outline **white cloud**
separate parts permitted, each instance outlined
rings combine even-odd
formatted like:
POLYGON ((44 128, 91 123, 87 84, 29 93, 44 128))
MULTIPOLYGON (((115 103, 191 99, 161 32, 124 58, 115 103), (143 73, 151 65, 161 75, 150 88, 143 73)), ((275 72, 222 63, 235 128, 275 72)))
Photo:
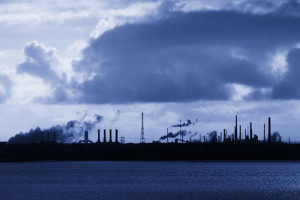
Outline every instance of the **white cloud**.
POLYGON ((270 60, 271 72, 274 76, 281 78, 280 77, 284 75, 284 74, 287 70, 287 63, 286 59, 288 52, 288 50, 278 50, 273 54, 272 55, 270 60))
POLYGON ((149 16, 154 16, 157 14, 158 8, 161 4, 161 2, 148 2, 144 3, 139 3, 133 4, 128 7, 121 9, 113 9, 103 13, 97 25, 94 30, 90 34, 92 38, 96 38, 98 37, 105 32, 114 28, 121 25, 128 23, 132 23, 141 22, 149 19, 149 16))
POLYGON ((234 89, 235 92, 232 97, 232 100, 236 101, 240 101, 245 99, 243 98, 250 94, 254 90, 250 87, 242 84, 231 84, 231 85, 234 89))
POLYGON ((61 23, 67 20, 78 19, 83 18, 94 17, 99 15, 99 10, 103 9, 105 4, 99 1, 94 0, 80 1, 75 0, 64 2, 55 0, 53 1, 39 1, 9 2, 1 3, 0 10, 0 23, 8 25, 21 24, 26 24, 32 26, 47 22, 57 23, 61 23))
POLYGON ((77 60, 81 58, 81 51, 89 44, 86 41, 82 40, 78 40, 74 41, 67 49, 66 52, 66 56, 71 59, 75 59, 77 60))

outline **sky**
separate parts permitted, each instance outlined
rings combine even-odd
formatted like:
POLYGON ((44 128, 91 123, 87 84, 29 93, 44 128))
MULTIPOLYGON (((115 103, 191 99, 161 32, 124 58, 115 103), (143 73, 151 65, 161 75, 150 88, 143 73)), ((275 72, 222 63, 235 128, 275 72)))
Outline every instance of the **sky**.
MULTIPOLYGON (((136 142, 140 141, 141 123, 141 112, 144 112, 144 125, 146 142, 157 140, 169 130, 173 132, 179 131, 173 125, 190 120, 196 123, 186 129, 192 133, 205 134, 214 130, 219 132, 226 128, 229 133, 234 133, 235 114, 244 131, 253 122, 253 131, 261 140, 263 135, 263 124, 267 122, 268 116, 272 117, 272 132, 278 131, 284 140, 300 141, 300 78, 300 1, 294 0, 216 0, 212 1, 204 0, 143 0, 121 0, 101 1, 97 0, 41 1, 26 0, 12 1, 0 0, 0 140, 5 141, 19 132, 27 132, 32 128, 39 127, 43 129, 64 124, 71 120, 93 121, 95 114, 103 116, 96 128, 119 129, 120 135, 124 135, 126 142, 136 142)), ((90 138, 96 140, 96 131, 91 131, 90 138)))

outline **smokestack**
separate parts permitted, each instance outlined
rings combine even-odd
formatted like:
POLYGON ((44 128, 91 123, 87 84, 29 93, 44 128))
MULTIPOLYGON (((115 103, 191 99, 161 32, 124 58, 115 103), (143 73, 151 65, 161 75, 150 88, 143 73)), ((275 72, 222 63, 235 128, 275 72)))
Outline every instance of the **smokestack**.
POLYGON ((227 141, 226 140, 225 128, 223 131, 223 142, 227 141))
POLYGON ((115 129, 115 143, 119 143, 118 140, 118 129, 115 129))
POLYGON ((266 124, 264 124, 264 142, 266 142, 266 124))
POLYGON ((252 140, 252 122, 250 122, 250 140, 252 140))
POLYGON ((235 124, 235 141, 237 141, 237 116, 236 114, 235 122, 236 126, 235 124))
POLYGON ((268 142, 271 142, 271 117, 269 117, 268 120, 268 142))
POLYGON ((239 130, 239 139, 241 142, 241 125, 238 127, 240 127, 239 130))
POLYGON ((84 143, 87 144, 88 142, 88 131, 86 129, 84 137, 84 143))
POLYGON ((106 129, 104 129, 104 138, 103 142, 106 143, 106 129))
POLYGON ((141 126, 141 134, 140 143, 145 143, 144 130, 144 122, 143 117, 143 113, 142 111, 141 118, 142 119, 141 126))
POLYGON ((109 139, 109 143, 112 143, 112 129, 110 129, 110 130, 109 134, 110 132, 109 139))
POLYGON ((100 143, 100 129, 98 129, 98 138, 97 142, 100 143))

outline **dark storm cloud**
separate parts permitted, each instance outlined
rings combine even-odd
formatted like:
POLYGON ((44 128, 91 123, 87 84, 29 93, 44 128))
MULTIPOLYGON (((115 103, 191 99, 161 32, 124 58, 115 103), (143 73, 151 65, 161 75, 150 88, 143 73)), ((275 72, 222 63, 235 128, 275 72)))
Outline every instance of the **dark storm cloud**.
POLYGON ((274 87, 273 92, 273 98, 278 99, 299 99, 300 97, 300 78, 299 80, 300 74, 300 49, 298 48, 293 48, 289 53, 287 57, 288 69, 282 81, 280 82, 274 87))
MULTIPOLYGON (((229 99, 233 94, 232 88, 227 85, 235 83, 252 87, 254 91, 248 99, 264 98, 264 93, 259 92, 261 88, 270 88, 279 81, 271 75, 270 68, 263 66, 268 61, 267 57, 279 48, 289 48, 300 41, 300 19, 296 17, 286 17, 281 10, 288 5, 284 3, 276 12, 258 15, 231 11, 204 11, 186 13, 165 11, 164 17, 143 23, 127 24, 106 32, 97 38, 91 40, 89 45, 83 52, 83 59, 72 64, 76 72, 94 74, 92 78, 80 84, 74 83, 73 87, 81 93, 80 102, 89 103, 117 103, 140 102, 168 102, 191 101, 204 99, 209 100, 220 100, 229 99), (237 51, 243 55, 232 55, 233 50, 237 51)), ((282 84, 276 87, 287 87, 282 84)))

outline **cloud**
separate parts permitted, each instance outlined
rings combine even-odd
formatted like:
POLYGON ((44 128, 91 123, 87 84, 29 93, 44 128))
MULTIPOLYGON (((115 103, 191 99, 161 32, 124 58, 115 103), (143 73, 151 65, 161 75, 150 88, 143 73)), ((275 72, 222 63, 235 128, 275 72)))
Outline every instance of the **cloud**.
POLYGON ((12 83, 8 76, 4 75, 1 75, 0 73, 0 101, 1 103, 8 99, 11 95, 11 91, 12 83))
MULTIPOLYGON (((99 22, 95 28, 91 33, 91 37, 93 38, 97 38, 98 37, 105 32, 114 28, 118 26, 131 23, 135 23, 139 22, 148 21, 152 18, 157 16, 158 12, 159 12, 158 7, 165 7, 160 5, 163 3, 159 1, 153 2, 149 2, 145 1, 147 2, 140 2, 133 4, 132 4, 125 8, 108 10, 104 16, 100 18, 99 22)), ((162 4, 166 5, 164 4, 169 4, 172 2, 167 2, 162 4)))
MULTIPOLYGON (((126 7, 115 7, 104 13, 92 34, 93 36, 87 44, 82 41, 75 42, 68 50, 69 55, 78 55, 79 50, 84 48, 78 57, 74 58, 71 69, 69 61, 57 55, 56 49, 35 41, 27 43, 24 49, 25 60, 17 66, 17 73, 38 77, 51 87, 50 95, 35 98, 38 102, 53 103, 62 103, 66 102, 95 104, 112 103, 157 102, 186 102, 202 100, 224 100, 239 99, 256 100, 272 98, 297 98, 297 86, 285 76, 291 76, 285 69, 287 65, 284 61, 287 53, 278 54, 283 48, 286 53, 299 42, 300 20, 296 15, 288 15, 281 10, 296 9, 299 3, 291 1, 269 2, 262 3, 255 1, 233 4, 229 2, 221 2, 211 5, 214 9, 203 8, 203 2, 199 0, 200 7, 191 11, 187 10, 188 5, 195 5, 190 1, 182 1, 178 2, 166 1, 128 3, 126 7), (258 12, 259 8, 265 8, 272 4, 272 11, 258 12), (274 66, 278 68, 275 75, 274 66), (286 87, 291 90, 285 91, 286 87), (242 88, 247 89, 245 93, 242 88)), ((294 69, 289 65, 288 70, 294 69)))
POLYGON ((300 97, 300 86, 299 88, 300 82, 299 78, 300 74, 300 67, 299 69, 300 61, 300 49, 298 48, 294 48, 288 53, 287 57, 288 69, 283 78, 274 88, 273 93, 273 98, 278 99, 299 99, 300 97))
POLYGON ((19 74, 20 73, 27 73, 34 76, 40 77, 43 79, 54 83, 58 81, 59 78, 54 69, 54 67, 58 65, 58 61, 55 57, 55 49, 53 48, 49 48, 42 44, 35 41, 27 43, 24 49, 24 54, 26 58, 24 62, 20 63, 17 68, 19 74))
POLYGON ((70 92, 69 86, 69 82, 73 74, 71 67, 65 60, 56 54, 56 49, 52 47, 48 47, 43 44, 36 41, 26 43, 24 48, 24 52, 25 60, 17 66, 17 73, 21 75, 25 74, 31 76, 39 78, 46 84, 50 85, 51 89, 46 96, 40 96, 34 99, 37 101, 44 102, 66 102, 69 98, 68 96, 70 92))
POLYGON ((272 73, 269 55, 281 48, 289 48, 298 43, 300 31, 298 18, 287 18, 273 13, 269 14, 261 14, 243 13, 232 11, 204 11, 190 12, 172 11, 172 7, 164 10, 166 17, 157 18, 150 21, 122 25, 105 32, 98 37, 91 40, 88 46, 84 49, 82 60, 73 63, 74 71, 84 74, 89 78, 82 83, 72 85, 82 95, 78 101, 88 103, 117 103, 140 102, 172 102, 205 100, 220 100, 231 99, 234 95, 233 84, 240 84, 253 89, 253 98, 264 98, 264 91, 271 89, 278 80, 272 73))

